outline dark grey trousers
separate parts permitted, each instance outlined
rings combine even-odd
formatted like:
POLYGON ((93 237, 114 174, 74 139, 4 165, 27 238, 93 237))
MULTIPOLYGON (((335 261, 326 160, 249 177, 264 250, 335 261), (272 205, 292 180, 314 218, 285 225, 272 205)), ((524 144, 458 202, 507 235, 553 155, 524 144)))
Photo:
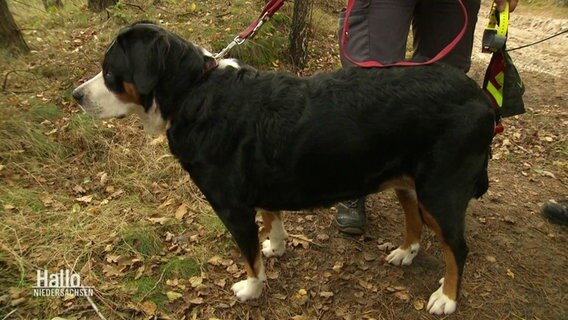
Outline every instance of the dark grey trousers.
MULTIPOLYGON (((350 57, 356 61, 374 60, 383 63, 389 63, 404 60, 408 35, 411 25, 413 33, 413 57, 431 58, 437 54, 456 37, 465 22, 458 0, 356 0, 354 7, 349 18, 349 33, 345 49, 350 57)), ((452 65, 466 72, 470 69, 474 31, 481 0, 463 0, 467 9, 469 21, 465 35, 457 45, 442 61, 452 65)), ((341 39, 345 10, 340 15, 339 39, 341 39)), ((351 64, 342 56, 342 66, 351 64)))

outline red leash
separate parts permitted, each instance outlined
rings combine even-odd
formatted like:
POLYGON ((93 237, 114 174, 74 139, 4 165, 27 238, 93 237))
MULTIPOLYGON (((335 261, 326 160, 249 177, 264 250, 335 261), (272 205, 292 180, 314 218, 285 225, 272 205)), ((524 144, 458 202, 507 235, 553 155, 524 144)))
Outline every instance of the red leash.
POLYGON ((258 29, 262 23, 266 21, 272 17, 276 11, 278 11, 283 4, 284 4, 285 0, 270 0, 265 6, 258 18, 252 23, 242 32, 238 35, 242 39, 247 39, 252 36, 258 29))
POLYGON ((464 15, 464 24, 458 35, 444 48, 435 56, 426 62, 417 62, 403 61, 390 64, 382 64, 381 62, 372 60, 362 61, 355 61, 350 57, 345 49, 345 44, 348 40, 349 22, 349 17, 354 6, 355 0, 349 0, 346 10, 343 26, 343 32, 341 36, 340 49, 343 54, 345 59, 357 66, 365 68, 378 67, 403 66, 414 66, 431 64, 438 61, 444 57, 454 48, 464 35, 468 25, 468 21, 467 10, 462 0, 458 0, 464 15))
POLYGON ((215 59, 221 59, 230 49, 236 45, 240 45, 246 40, 253 37, 254 35, 266 21, 268 21, 280 8, 284 4, 285 0, 270 0, 265 6, 258 18, 255 20, 243 31, 230 42, 229 45, 216 55, 215 54, 215 59))
MULTIPOLYGON (((349 55, 345 49, 345 44, 348 40, 349 24, 349 17, 354 6, 355 0, 349 0, 347 5, 345 17, 343 25, 343 32, 341 36, 340 49, 346 59, 357 66, 366 68, 375 67, 406 66, 413 66, 431 64, 445 57, 457 44, 462 38, 467 28, 468 22, 467 10, 462 0, 458 0, 464 15, 464 24, 458 35, 444 48, 435 56, 426 62, 413 62, 405 61, 389 64, 382 64, 381 62, 371 60, 358 62, 353 60, 349 55)), ((242 44, 246 40, 253 37, 260 27, 274 15, 284 4, 285 0, 270 0, 265 6, 258 18, 254 21, 243 31, 230 42, 229 45, 216 55, 215 59, 221 59, 233 46, 242 44)))

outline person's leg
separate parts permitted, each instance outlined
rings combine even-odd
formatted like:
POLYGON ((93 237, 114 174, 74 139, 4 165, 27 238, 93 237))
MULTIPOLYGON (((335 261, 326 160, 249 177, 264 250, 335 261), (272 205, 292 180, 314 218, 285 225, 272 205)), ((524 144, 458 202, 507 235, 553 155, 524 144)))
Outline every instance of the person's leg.
MULTIPOLYGON (((360 0, 355 3, 349 19, 349 33, 345 48, 351 59, 358 61, 375 60, 383 63, 404 60, 405 56, 407 39, 416 0, 360 0)), ((340 231, 350 234, 363 234, 366 220, 365 207, 365 198, 361 198, 337 203, 336 224, 340 231)), ((341 40, 345 11, 340 15, 339 40, 341 40)), ((341 53, 341 62, 343 67, 352 66, 341 53)))
MULTIPOLYGON (((453 40, 460 31, 464 23, 464 18, 461 7, 458 1, 454 0, 420 0, 416 7, 412 24, 413 29, 414 41, 413 45, 415 57, 422 57, 431 58, 437 54, 449 43, 453 40)), ((475 27, 480 5, 480 0, 462 0, 466 7, 468 14, 468 26, 466 32, 461 40, 452 51, 445 57, 441 61, 445 62, 466 72, 469 71, 471 63, 471 57, 475 27)))
MULTIPOLYGON (((345 48, 348 54, 353 60, 358 61, 374 60, 384 63, 403 60, 405 57, 407 38, 416 0, 358 0, 355 3, 349 19, 349 32, 345 48)), ((339 40, 341 40, 345 11, 340 14, 339 25, 339 40)), ((352 64, 345 59, 341 51, 341 61, 343 68, 352 64)))

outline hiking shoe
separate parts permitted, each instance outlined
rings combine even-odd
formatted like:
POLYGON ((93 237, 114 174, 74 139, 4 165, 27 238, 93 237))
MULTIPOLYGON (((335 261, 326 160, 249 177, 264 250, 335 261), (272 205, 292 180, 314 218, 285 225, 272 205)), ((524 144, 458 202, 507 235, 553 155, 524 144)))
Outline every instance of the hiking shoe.
POLYGON ((364 233, 364 228, 366 223, 365 202, 364 196, 363 198, 351 200, 340 202, 336 205, 337 211, 335 218, 336 225, 341 232, 354 235, 359 235, 364 233))
POLYGON ((568 201, 561 201, 558 203, 552 201, 545 204, 542 210, 544 216, 548 218, 551 222, 562 225, 568 225, 568 201))

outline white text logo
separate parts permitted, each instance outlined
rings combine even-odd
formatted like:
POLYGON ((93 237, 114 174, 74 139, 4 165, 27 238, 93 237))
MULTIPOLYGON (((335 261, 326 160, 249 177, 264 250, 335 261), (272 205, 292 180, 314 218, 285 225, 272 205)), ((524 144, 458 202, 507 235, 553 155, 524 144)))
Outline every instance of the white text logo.
POLYGON ((77 296, 93 296, 94 289, 91 287, 81 286, 81 278, 79 274, 73 273, 69 270, 64 270, 62 269, 55 273, 50 273, 45 269, 43 270, 37 270, 36 279, 36 285, 33 289, 33 296, 64 296, 68 295, 77 296))

